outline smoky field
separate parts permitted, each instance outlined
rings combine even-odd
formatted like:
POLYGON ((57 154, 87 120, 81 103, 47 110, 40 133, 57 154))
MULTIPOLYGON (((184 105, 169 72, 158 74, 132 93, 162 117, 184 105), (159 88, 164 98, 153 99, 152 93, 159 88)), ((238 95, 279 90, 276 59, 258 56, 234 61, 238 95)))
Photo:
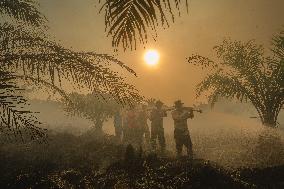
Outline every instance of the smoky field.
POLYGON ((0 189, 224 189, 284 189, 284 40, 283 13, 284 1, 276 0, 225 1, 217 0, 194 1, 190 0, 84 0, 0 0, 0 189))
POLYGON ((162 156, 152 152, 146 148, 129 150, 127 146, 122 143, 118 143, 113 133, 112 121, 106 122, 103 134, 98 134, 95 130, 85 128, 84 131, 73 130, 69 125, 61 125, 59 131, 54 130, 50 131, 48 144, 40 144, 33 142, 25 144, 17 143, 2 143, 0 147, 1 159, 1 177, 0 184, 1 188, 211 188, 229 187, 234 188, 277 188, 283 185, 283 180, 284 148, 283 130, 263 128, 255 123, 251 127, 245 126, 240 127, 240 122, 235 124, 239 126, 217 127, 218 123, 211 124, 210 128, 198 121, 191 122, 189 127, 193 145, 194 159, 192 163, 185 159, 176 159, 174 142, 172 132, 171 121, 168 117, 165 121, 166 135, 166 155, 162 156))

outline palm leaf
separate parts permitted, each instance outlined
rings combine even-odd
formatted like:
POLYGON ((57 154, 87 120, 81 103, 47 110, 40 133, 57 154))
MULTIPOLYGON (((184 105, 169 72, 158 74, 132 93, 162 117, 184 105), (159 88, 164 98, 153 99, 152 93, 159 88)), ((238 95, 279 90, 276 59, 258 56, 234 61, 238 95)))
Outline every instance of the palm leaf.
POLYGON ((282 59, 283 62, 284 52, 284 30, 283 30, 278 33, 278 34, 273 37, 272 42, 272 46, 273 46, 272 50, 277 58, 282 59))
POLYGON ((36 26, 40 26, 45 25, 46 21, 46 18, 39 12, 38 8, 38 4, 33 0, 1 0, 0 3, 0 16, 7 15, 17 20, 21 20, 32 25, 36 26))
POLYGON ((0 132, 2 141, 14 141, 20 138, 23 141, 36 140, 40 142, 45 141, 46 137, 46 130, 40 127, 41 124, 34 115, 34 112, 29 111, 24 109, 27 105, 27 100, 20 94, 23 89, 19 88, 12 80, 16 77, 12 74, 7 72, 0 72, 0 118, 1 116, 0 123, 0 132))
POLYGON ((0 57, 1 69, 6 70, 10 70, 14 72, 40 80, 44 80, 48 81, 54 85, 58 82, 60 84, 62 79, 69 81, 80 88, 87 88, 91 91, 97 91, 103 93, 109 93, 119 101, 123 103, 127 103, 127 99, 132 100, 140 96, 134 87, 124 82, 124 78, 123 78, 106 66, 106 64, 115 63, 134 74, 136 73, 121 62, 110 56, 103 54, 89 53, 75 52, 65 48, 47 38, 45 38, 40 34, 30 32, 22 28, 18 28, 14 26, 4 24, 0 26, 1 30, 0 35, 0 42, 1 52, 0 57))
POLYGON ((274 53, 274 57, 273 58, 270 62, 272 64, 270 64, 272 68, 270 68, 274 71, 271 75, 275 77, 275 80, 279 81, 283 94, 284 96, 284 30, 282 31, 280 31, 280 33, 274 36, 272 40, 272 52, 274 53))
POLYGON ((215 95, 220 95, 220 97, 234 98, 235 97, 239 99, 240 100, 245 100, 250 97, 251 97, 250 90, 248 87, 243 84, 239 82, 237 78, 234 78, 218 74, 213 74, 208 76, 198 85, 197 92, 198 97, 203 92, 213 89, 214 97, 216 100, 217 96, 215 95))
POLYGON ((18 94, 22 89, 18 85, 18 80, 25 81, 31 81, 36 84, 46 86, 59 92, 67 101, 69 97, 61 87, 62 80, 71 82, 72 85, 80 88, 86 88, 92 91, 111 94, 118 102, 125 103, 129 103, 141 98, 134 86, 127 84, 123 78, 109 68, 113 64, 117 64, 130 73, 137 75, 134 71, 112 56, 105 54, 99 54, 91 52, 86 53, 82 52, 75 52, 69 49, 63 47, 49 38, 40 27, 45 25, 46 19, 38 10, 38 5, 32 0, 0 0, 0 15, 3 17, 8 16, 12 18, 12 22, 0 24, 0 114, 1 118, 0 123, 0 134, 5 138, 13 140, 20 137, 23 141, 28 138, 34 140, 45 139, 46 135, 46 130, 42 129, 33 112, 23 109, 26 104, 24 97, 18 94), (23 26, 18 24, 24 22, 23 26), (30 27, 25 25, 30 23, 30 27))
POLYGON ((115 58, 109 55, 90 52, 86 53, 72 51, 63 47, 51 40, 41 33, 29 30, 29 28, 7 24, 2 24, 0 27, 0 70, 2 79, 1 83, 1 100, 0 104, 1 128, 1 134, 9 140, 20 138, 24 141, 28 138, 34 140, 45 139, 46 135, 46 131, 40 128, 40 123, 36 119, 33 112, 20 109, 21 103, 17 102, 25 99, 20 95, 16 95, 17 91, 21 89, 14 82, 10 85, 5 85, 4 81, 12 82, 12 80, 20 79, 22 81, 31 81, 37 85, 43 85, 53 89, 60 93, 66 100, 69 100, 69 95, 67 95, 61 87, 62 80, 71 82, 72 85, 80 88, 86 88, 92 91, 97 91, 101 93, 107 93, 112 95, 114 99, 123 104, 131 103, 141 98, 134 86, 128 84, 124 82, 124 78, 120 77, 117 72, 112 71, 108 66, 112 66, 112 64, 116 64, 131 73, 137 75, 134 71, 115 58), (5 78, 1 73, 17 73, 5 78))
MULTIPOLYGON (((156 29, 159 24, 165 27, 169 26, 169 23, 167 15, 171 15, 173 21, 174 21, 175 15, 172 8, 174 8, 180 11, 181 0, 176 0, 172 1, 166 0, 106 0, 103 5, 101 10, 105 10, 105 22, 106 28, 108 35, 112 36, 112 46, 118 48, 121 44, 124 49, 130 48, 131 49, 135 49, 137 44, 137 38, 139 41, 139 43, 145 44, 149 37, 149 30, 156 33, 156 29), (174 2, 174 6, 172 5, 174 2)), ((187 0, 183 0, 186 2, 186 8, 188 5, 187 0)))

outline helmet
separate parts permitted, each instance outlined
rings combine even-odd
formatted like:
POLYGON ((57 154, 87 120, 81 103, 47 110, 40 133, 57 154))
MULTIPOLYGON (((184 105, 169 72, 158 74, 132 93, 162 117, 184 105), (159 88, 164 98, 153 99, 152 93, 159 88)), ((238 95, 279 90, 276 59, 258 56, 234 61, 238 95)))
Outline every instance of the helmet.
POLYGON ((163 102, 159 100, 157 100, 155 104, 157 106, 162 106, 163 104, 163 102))
POLYGON ((182 106, 184 103, 181 102, 181 100, 178 100, 174 102, 174 106, 177 107, 182 106))

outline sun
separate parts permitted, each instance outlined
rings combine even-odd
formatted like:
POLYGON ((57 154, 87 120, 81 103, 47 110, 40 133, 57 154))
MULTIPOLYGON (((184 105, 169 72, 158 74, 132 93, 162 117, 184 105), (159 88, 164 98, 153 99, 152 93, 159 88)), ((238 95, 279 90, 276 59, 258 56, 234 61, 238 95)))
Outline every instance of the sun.
POLYGON ((147 65, 152 66, 154 66, 158 64, 160 57, 160 56, 157 50, 153 49, 150 49, 146 51, 144 55, 144 59, 147 65))

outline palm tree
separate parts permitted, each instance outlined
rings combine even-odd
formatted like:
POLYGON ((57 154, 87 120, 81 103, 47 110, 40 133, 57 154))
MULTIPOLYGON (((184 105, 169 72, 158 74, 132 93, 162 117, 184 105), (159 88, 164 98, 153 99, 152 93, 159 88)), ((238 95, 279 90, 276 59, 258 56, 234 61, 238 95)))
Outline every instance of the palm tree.
POLYGON ((144 44, 146 43, 148 39, 150 34, 155 34, 151 36, 155 39, 156 31, 158 25, 165 27, 169 27, 169 15, 171 18, 170 20, 174 22, 175 18, 175 11, 177 11, 180 16, 181 4, 184 3, 186 8, 188 8, 188 1, 186 0, 131 0, 105 0, 101 10, 105 10, 105 22, 107 33, 108 35, 112 36, 112 43, 113 47, 118 48, 121 44, 124 49, 135 49, 138 42, 144 44))
POLYGON ((121 108, 121 104, 117 103, 118 102, 113 99, 113 97, 107 94, 90 93, 85 95, 76 93, 72 93, 70 94, 71 104, 68 100, 64 102, 65 107, 65 111, 72 115, 78 115, 84 118, 88 119, 93 122, 94 126, 93 128, 99 133, 103 133, 102 132, 103 123, 113 116, 118 109, 121 108))
POLYGON ((241 101, 250 101, 256 109, 263 124, 272 127, 277 127, 277 118, 284 103, 284 30, 272 38, 272 46, 270 56, 265 56, 264 49, 261 45, 256 45, 254 41, 243 43, 239 41, 235 41, 225 40, 221 45, 214 47, 219 61, 215 62, 208 58, 197 55, 190 56, 188 60, 192 64, 206 68, 211 68, 211 73, 197 86, 197 96, 200 96, 204 92, 212 92, 209 99, 213 105, 220 97, 235 98, 241 101))
POLYGON ((118 73, 111 70, 107 65, 115 63, 135 75, 134 71, 113 57, 106 54, 99 54, 92 52, 75 52, 62 46, 51 39, 46 33, 46 19, 38 10, 37 4, 30 0, 0 0, 0 11, 2 17, 12 17, 9 21, 0 23, 0 105, 1 109, 0 114, 1 118, 0 123, 0 132, 6 136, 10 135, 23 137, 22 131, 25 130, 28 136, 32 139, 37 139, 45 136, 44 131, 38 125, 39 123, 29 111, 24 110, 20 107, 25 104, 25 99, 16 93, 23 90, 19 86, 22 81, 30 81, 37 85, 42 85, 50 87, 57 91, 64 96, 68 98, 61 86, 62 80, 68 81, 79 89, 86 88, 92 91, 111 94, 116 100, 122 103, 126 103, 140 97, 135 88, 131 85, 125 83, 124 79, 118 73))

